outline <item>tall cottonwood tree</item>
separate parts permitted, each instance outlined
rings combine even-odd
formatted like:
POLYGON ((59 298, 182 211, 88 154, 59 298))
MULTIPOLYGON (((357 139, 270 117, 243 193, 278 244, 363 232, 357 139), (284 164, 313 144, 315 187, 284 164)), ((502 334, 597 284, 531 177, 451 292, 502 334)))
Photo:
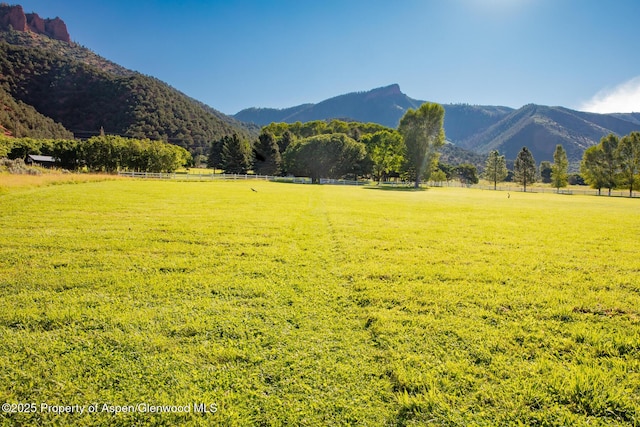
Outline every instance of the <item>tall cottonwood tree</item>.
POLYGON ((499 154, 498 150, 494 150, 490 152, 486 162, 485 167, 484 178, 494 183, 494 190, 498 189, 497 188, 497 183, 502 181, 506 178, 508 174, 508 169, 507 171, 505 156, 499 154))
POLYGON ((559 193, 559 189, 568 186, 568 161, 566 153, 562 145, 558 144, 556 147, 554 154, 554 162, 552 166, 551 177, 552 184, 557 190, 559 193))
POLYGON ((605 177, 605 186, 608 190, 608 195, 611 196, 611 192, 613 188, 617 187, 620 176, 620 166, 619 166, 617 149, 620 141, 618 137, 612 133, 600 139, 599 145, 602 152, 602 171, 605 177))
POLYGON ((518 154, 514 164, 514 180, 523 185, 525 193, 528 184, 536 183, 536 163, 532 153, 524 146, 518 154))
POLYGON ((601 195, 601 189, 607 185, 607 177, 604 166, 605 164, 605 156, 601 145, 600 144, 589 147, 585 150, 580 167, 580 171, 586 182, 593 188, 598 189, 598 195, 601 195))
POLYGON ((616 152, 620 168, 620 173, 623 183, 627 185, 629 189, 629 196, 633 198, 633 191, 640 172, 640 132, 635 131, 625 136, 620 140, 616 152))
POLYGON ((441 105, 434 103, 424 103, 417 110, 409 109, 400 121, 398 129, 405 142, 405 168, 411 178, 415 179, 415 188, 419 188, 422 177, 427 181, 431 172, 437 166, 439 155, 438 148, 444 145, 445 135, 443 126, 445 110, 441 105))

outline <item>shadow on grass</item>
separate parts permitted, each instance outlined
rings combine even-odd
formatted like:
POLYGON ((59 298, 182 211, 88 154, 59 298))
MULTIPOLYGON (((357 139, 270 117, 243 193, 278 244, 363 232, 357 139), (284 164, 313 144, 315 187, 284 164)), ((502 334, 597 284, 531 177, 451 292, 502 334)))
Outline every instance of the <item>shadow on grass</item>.
POLYGON ((429 189, 425 187, 416 188, 413 186, 365 186, 364 189, 384 191, 388 191, 411 192, 417 192, 426 191, 429 189))

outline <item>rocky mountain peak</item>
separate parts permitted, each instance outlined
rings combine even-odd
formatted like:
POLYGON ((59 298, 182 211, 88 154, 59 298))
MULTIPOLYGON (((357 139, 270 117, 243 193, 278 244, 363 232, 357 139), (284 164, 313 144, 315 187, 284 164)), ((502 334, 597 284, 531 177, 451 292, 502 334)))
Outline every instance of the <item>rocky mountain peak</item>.
POLYGON ((12 29, 16 31, 29 32, 45 35, 53 39, 70 43, 71 41, 66 25, 60 18, 46 19, 41 18, 38 14, 34 13, 25 14, 21 5, 10 5, 6 3, 0 3, 0 30, 7 30, 12 29))
POLYGON ((391 85, 374 89, 368 92, 367 97, 368 99, 380 97, 386 97, 396 95, 402 95, 399 84, 391 84, 391 85))

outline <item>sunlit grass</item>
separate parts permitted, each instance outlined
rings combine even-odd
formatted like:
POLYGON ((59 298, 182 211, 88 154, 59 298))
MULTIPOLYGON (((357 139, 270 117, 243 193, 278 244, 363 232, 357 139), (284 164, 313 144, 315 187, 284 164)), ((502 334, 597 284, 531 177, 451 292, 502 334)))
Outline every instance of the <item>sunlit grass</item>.
POLYGON ((266 182, 173 182, 122 180, 36 188, 27 192, 14 188, 0 196, 0 342, 0 401, 14 402, 182 405, 198 402, 216 403, 216 414, 0 414, 2 425, 27 424, 142 425, 187 423, 197 425, 637 425, 640 405, 640 257, 638 200, 514 193, 436 187, 422 191, 378 191, 364 188, 279 184, 266 182))
POLYGON ((40 175, 16 174, 12 174, 5 172, 0 172, 0 193, 7 192, 12 189, 26 188, 43 186, 55 184, 80 183, 96 181, 111 180, 119 179, 114 175, 92 174, 80 174, 53 172, 44 170, 40 175))

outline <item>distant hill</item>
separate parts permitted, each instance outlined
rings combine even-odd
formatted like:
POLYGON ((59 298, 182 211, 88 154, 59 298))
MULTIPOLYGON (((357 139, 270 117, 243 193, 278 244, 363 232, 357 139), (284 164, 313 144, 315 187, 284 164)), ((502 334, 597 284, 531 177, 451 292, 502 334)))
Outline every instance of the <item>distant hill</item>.
MULTIPOLYGON (((284 109, 260 108, 249 108, 241 111, 234 115, 235 119, 263 126, 273 122, 283 122, 290 123, 341 118, 364 122, 371 122, 381 124, 388 127, 395 128, 408 108, 417 108, 425 102, 411 98, 402 92, 398 84, 393 84, 388 86, 379 88, 364 92, 356 92, 338 96, 328 99, 317 104, 306 104, 284 109)), ((513 110, 507 107, 479 106, 474 106, 463 104, 445 104, 446 113, 445 118, 445 129, 452 128, 447 133, 447 138, 453 141, 465 138, 481 129, 486 128, 495 123, 513 110)))
POLYGON ((65 40, 64 34, 55 40, 46 31, 36 32, 32 27, 41 28, 38 19, 46 23, 55 21, 58 29, 64 24, 60 19, 48 21, 24 15, 25 20, 36 23, 17 31, 12 25, 3 27, 1 23, 9 20, 22 22, 22 8, 0 6, 0 87, 5 95, 4 111, 10 110, 10 114, 0 115, 0 130, 9 135, 44 137, 59 137, 64 134, 82 138, 97 135, 101 128, 107 133, 134 137, 166 140, 196 152, 206 150, 210 142, 223 136, 235 133, 249 137, 257 135, 258 127, 245 124, 189 97, 159 80, 124 68, 97 55, 88 49, 65 40), (49 124, 33 129, 23 111, 43 122, 46 117, 49 124))
POLYGON ((484 131, 457 142, 459 146, 482 153, 486 153, 495 149, 499 151, 509 159, 514 159, 523 146, 527 146, 537 161, 552 160, 554 151, 557 144, 561 144, 565 149, 570 162, 579 162, 585 149, 598 143, 601 138, 609 133, 613 133, 621 136, 640 129, 640 124, 626 119, 627 115, 601 114, 589 113, 576 111, 561 107, 550 107, 531 104, 518 109, 484 131))
POLYGON ((331 98, 316 104, 304 104, 286 109, 252 108, 241 111, 234 115, 236 119, 246 122, 251 122, 261 126, 274 122, 280 122, 293 123, 297 121, 304 122, 337 118, 348 118, 355 121, 372 122, 395 128, 399 120, 408 108, 416 108, 420 106, 420 102, 412 99, 401 92, 398 84, 388 86, 365 92, 355 92, 331 98))
MULTIPOLYGON (((509 159, 515 159, 522 146, 528 146, 537 161, 552 160, 556 144, 562 144, 567 152, 570 161, 576 163, 581 159, 585 148, 598 143, 603 136, 612 133, 622 136, 640 128, 640 113, 616 114, 598 114, 575 111, 562 107, 549 107, 530 104, 516 110, 501 106, 483 106, 463 104, 443 104, 445 111, 444 127, 447 139, 459 147, 484 155, 496 148, 509 159)), ((396 84, 364 92, 356 92, 331 98, 316 104, 306 104, 285 109, 252 108, 243 110, 235 115, 237 119, 262 125, 276 121, 292 123, 296 121, 323 120, 335 118, 348 118, 360 121, 377 123, 394 128, 408 108, 416 108, 425 102, 411 98, 400 91, 400 87, 396 84)))

